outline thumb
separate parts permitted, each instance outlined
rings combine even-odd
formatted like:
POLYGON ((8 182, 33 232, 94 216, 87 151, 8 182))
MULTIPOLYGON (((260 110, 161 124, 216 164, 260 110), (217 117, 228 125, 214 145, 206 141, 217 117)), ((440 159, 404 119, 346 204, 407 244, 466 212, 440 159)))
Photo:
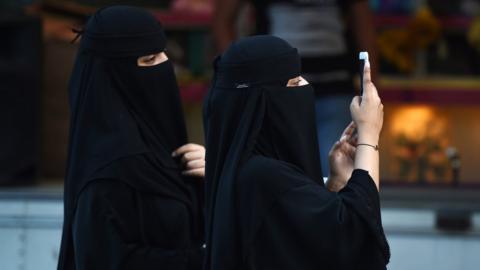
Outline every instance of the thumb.
POLYGON ((352 100, 351 105, 350 103, 350 108, 351 112, 358 110, 360 108, 361 98, 360 96, 355 96, 352 100))
POLYGON ((353 160, 355 159, 356 151, 356 147, 353 146, 349 144, 346 146, 346 150, 350 158, 353 160))

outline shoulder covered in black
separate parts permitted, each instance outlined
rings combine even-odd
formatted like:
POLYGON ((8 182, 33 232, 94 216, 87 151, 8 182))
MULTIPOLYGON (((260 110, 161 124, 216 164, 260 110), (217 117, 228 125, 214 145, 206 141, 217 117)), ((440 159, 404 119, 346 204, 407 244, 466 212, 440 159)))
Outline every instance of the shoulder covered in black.
POLYGON ((88 185, 86 185, 79 196, 79 203, 84 202, 87 200, 94 204, 100 201, 120 202, 123 201, 123 202, 127 201, 134 196, 134 189, 127 184, 119 180, 115 179, 99 179, 91 181, 88 185))
POLYGON ((313 180, 309 179, 301 170, 301 169, 291 164, 281 161, 261 156, 253 156, 240 167, 237 184, 238 188, 259 189, 265 192, 261 193, 276 193, 274 194, 282 193, 292 188, 298 187, 303 185, 312 184, 313 180))
POLYGON ((88 191, 94 190, 103 194, 106 195, 119 192, 129 192, 133 189, 131 187, 123 181, 118 179, 110 178, 103 178, 101 179, 92 180, 84 189, 83 192, 87 191, 85 190, 90 190, 88 191))

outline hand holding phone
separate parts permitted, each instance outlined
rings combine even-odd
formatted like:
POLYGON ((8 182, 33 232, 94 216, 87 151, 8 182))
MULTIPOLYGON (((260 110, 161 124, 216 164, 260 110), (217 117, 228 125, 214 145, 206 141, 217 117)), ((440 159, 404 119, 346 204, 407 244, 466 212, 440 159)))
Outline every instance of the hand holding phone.
POLYGON ((374 84, 371 80, 371 70, 367 52, 362 52, 359 57, 363 64, 363 69, 361 74, 362 82, 361 81, 362 91, 361 96, 357 96, 353 99, 350 107, 352 118, 356 125, 358 131, 359 139, 365 139, 361 142, 373 145, 377 145, 380 133, 383 123, 383 106, 377 90, 374 84))
POLYGON ((364 71, 365 65, 370 65, 369 61, 369 57, 368 52, 364 51, 363 51, 359 53, 360 71, 359 69, 360 79, 360 96, 363 96, 364 88, 364 71))

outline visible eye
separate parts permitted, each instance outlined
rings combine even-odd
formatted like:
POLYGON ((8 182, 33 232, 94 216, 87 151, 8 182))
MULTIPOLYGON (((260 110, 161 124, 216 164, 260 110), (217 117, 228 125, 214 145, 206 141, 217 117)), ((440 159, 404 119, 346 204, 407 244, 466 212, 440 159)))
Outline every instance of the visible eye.
POLYGON ((298 77, 293 78, 288 81, 287 83, 287 87, 295 87, 302 86, 308 84, 308 80, 307 82, 302 76, 298 76, 298 77))
POLYGON ((292 80, 288 82, 287 86, 292 87, 299 86, 299 84, 300 84, 302 80, 300 79, 292 79, 292 80))
POLYGON ((138 61, 140 63, 149 64, 154 62, 156 58, 156 55, 147 55, 149 56, 144 56, 139 58, 138 61))
POLYGON ((150 55, 152 56, 148 56, 143 60, 146 62, 151 62, 155 61, 156 55, 150 55))
POLYGON ((144 56, 137 58, 137 65, 140 66, 153 66, 161 63, 167 60, 168 60, 168 58, 164 52, 160 52, 162 53, 153 54, 144 56))

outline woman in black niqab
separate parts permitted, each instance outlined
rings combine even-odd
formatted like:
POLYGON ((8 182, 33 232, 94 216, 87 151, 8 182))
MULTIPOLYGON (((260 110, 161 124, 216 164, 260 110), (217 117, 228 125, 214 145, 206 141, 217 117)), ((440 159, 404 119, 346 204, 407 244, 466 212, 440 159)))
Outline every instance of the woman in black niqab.
POLYGON ((356 169, 346 185, 339 193, 329 191, 324 185, 320 166, 315 124, 314 95, 312 86, 287 87, 287 81, 301 75, 300 59, 297 50, 281 39, 271 36, 255 36, 240 40, 229 47, 224 54, 215 61, 215 79, 204 104, 204 121, 207 146, 206 163, 206 270, 250 269, 385 269, 389 259, 389 249, 382 229, 378 193, 374 182, 367 171, 356 169))
POLYGON ((151 14, 139 8, 124 6, 114 6, 99 10, 89 19, 82 33, 82 38, 69 87, 71 114, 70 139, 64 198, 64 224, 58 269, 201 269, 203 255, 202 183, 196 178, 185 176, 181 162, 171 153, 188 142, 180 99, 172 64, 168 60, 152 66, 139 66, 137 61, 141 56, 157 54, 165 50, 166 39, 162 26, 151 14))

